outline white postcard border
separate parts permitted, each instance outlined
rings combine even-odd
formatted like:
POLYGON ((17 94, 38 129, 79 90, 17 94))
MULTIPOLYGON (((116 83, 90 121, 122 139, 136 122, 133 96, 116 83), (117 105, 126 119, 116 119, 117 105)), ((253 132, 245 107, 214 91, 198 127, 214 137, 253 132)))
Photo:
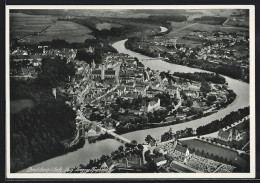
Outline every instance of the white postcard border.
POLYGON ((6 136, 6 178, 11 179, 72 179, 89 179, 93 178, 98 179, 116 179, 120 178, 137 179, 170 179, 181 178, 185 179, 196 178, 227 178, 231 179, 238 178, 255 178, 256 171, 255 168, 255 146, 256 148, 255 139, 255 6, 253 5, 7 5, 6 8, 6 130, 5 128, 6 136), (10 72, 9 67, 9 9, 250 9, 249 13, 250 51, 250 120, 250 141, 250 173, 111 173, 113 174, 101 173, 97 174, 91 173, 82 174, 78 173, 11 173, 10 170, 10 81, 9 77, 10 72))

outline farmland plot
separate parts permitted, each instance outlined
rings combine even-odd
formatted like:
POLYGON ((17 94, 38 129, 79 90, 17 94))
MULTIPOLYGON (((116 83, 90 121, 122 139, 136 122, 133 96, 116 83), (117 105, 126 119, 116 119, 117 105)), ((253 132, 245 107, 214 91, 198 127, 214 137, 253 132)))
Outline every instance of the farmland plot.
POLYGON ((122 27, 122 25, 113 23, 103 22, 104 23, 100 23, 96 24, 96 28, 99 30, 101 30, 105 29, 109 30, 113 27, 118 28, 122 27))
POLYGON ((188 34, 193 30, 193 26, 197 25, 195 24, 197 23, 193 23, 193 24, 189 22, 171 22, 172 28, 171 32, 168 35, 167 33, 167 37, 172 38, 174 37, 179 38, 183 37, 188 34))
POLYGON ((88 28, 79 24, 73 22, 67 21, 57 21, 56 23, 47 29, 43 32, 38 35, 33 35, 35 36, 30 37, 30 42, 33 43, 37 43, 45 41, 50 41, 54 39, 62 39, 67 41, 70 43, 76 42, 77 43, 82 43, 87 39, 91 39, 95 37, 89 33, 93 32, 88 28))
POLYGON ((25 36, 28 35, 39 32, 46 28, 46 27, 50 26, 54 24, 56 20, 56 18, 50 16, 38 15, 28 15, 21 13, 10 13, 10 34, 11 38, 20 38, 25 36))

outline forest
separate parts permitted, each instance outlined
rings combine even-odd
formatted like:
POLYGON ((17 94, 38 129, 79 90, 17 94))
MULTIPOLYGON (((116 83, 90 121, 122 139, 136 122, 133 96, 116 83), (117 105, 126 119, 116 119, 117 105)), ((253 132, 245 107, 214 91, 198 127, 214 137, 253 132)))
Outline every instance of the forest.
POLYGON ((230 125, 249 115, 249 107, 246 107, 242 109, 237 110, 239 111, 234 111, 232 112, 228 115, 223 118, 224 119, 218 120, 212 121, 212 122, 206 125, 198 127, 196 131, 197 133, 197 135, 203 135, 207 134, 220 130, 220 129, 230 125))
POLYGON ((33 101, 33 107, 28 108, 24 108, 15 113, 11 113, 10 123, 11 127, 10 137, 11 155, 11 172, 16 172, 32 165, 48 159, 61 154, 65 152, 69 143, 74 137, 76 128, 75 123, 75 119, 76 115, 72 108, 65 104, 65 101, 68 100, 67 96, 57 91, 57 95, 56 100, 52 92, 52 87, 56 87, 61 86, 68 81, 68 77, 75 74, 74 66, 59 58, 49 59, 51 58, 44 58, 39 78, 30 82, 11 80, 10 85, 10 95, 11 101, 18 101, 22 99, 27 99, 33 101))
POLYGON ((192 73, 184 73, 177 72, 173 73, 173 75, 178 77, 187 79, 196 81, 201 82, 203 81, 210 82, 218 84, 224 84, 226 82, 225 78, 216 73, 201 73, 203 72, 199 73, 198 72, 192 73))

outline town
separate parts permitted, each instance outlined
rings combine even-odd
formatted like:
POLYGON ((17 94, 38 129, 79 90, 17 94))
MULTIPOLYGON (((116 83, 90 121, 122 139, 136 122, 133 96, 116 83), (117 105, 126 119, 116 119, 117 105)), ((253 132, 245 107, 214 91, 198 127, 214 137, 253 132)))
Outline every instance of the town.
POLYGON ((84 151, 84 155, 80 154, 77 161, 68 164, 66 173, 208 173, 226 173, 249 172, 250 146, 250 117, 247 94, 249 79, 249 33, 247 27, 235 27, 231 30, 227 24, 233 21, 241 23, 248 20, 245 15, 238 15, 238 19, 222 17, 204 18, 211 23, 205 23, 203 18, 187 21, 185 16, 173 16, 174 21, 166 21, 169 17, 163 17, 164 21, 152 16, 146 19, 130 19, 133 25, 126 19, 107 18, 85 19, 72 16, 46 17, 35 17, 17 12, 13 16, 26 16, 29 22, 39 18, 45 21, 50 26, 38 31, 13 38, 10 43, 10 71, 11 121, 16 124, 12 130, 11 143, 16 147, 12 154, 12 171, 16 172, 62 154, 67 155, 84 151), (47 40, 44 36, 55 35, 57 29, 61 31, 67 27, 74 28, 70 38, 66 39, 67 34, 56 35, 56 39, 47 40), (96 154, 91 151, 91 147, 98 148, 96 154), (144 20, 145 26, 139 25, 144 20), (108 25, 112 27, 102 29, 108 25), (37 146, 44 143, 43 147, 37 146))
MULTIPOLYGON (((116 171, 134 168, 130 171, 146 171, 141 168, 149 159, 149 163, 154 162, 159 169, 156 171, 177 172, 232 172, 236 166, 225 164, 194 154, 195 150, 190 149, 180 145, 177 139, 196 135, 192 128, 188 128, 184 131, 177 131, 167 142, 158 142, 154 139, 146 145, 140 146, 136 143, 123 138, 117 137, 117 133, 120 134, 136 130, 151 128, 180 123, 205 116, 213 113, 232 102, 236 97, 233 91, 229 89, 228 85, 223 77, 219 75, 207 73, 172 73, 155 71, 145 67, 138 59, 124 54, 108 53, 103 55, 104 59, 101 64, 97 64, 93 61, 89 64, 84 61, 76 60, 77 50, 67 50, 61 51, 42 46, 38 49, 44 50, 36 55, 30 55, 24 50, 20 49, 13 52, 14 60, 16 67, 11 73, 11 77, 22 79, 32 79, 37 77, 37 70, 41 65, 41 61, 37 61, 37 57, 48 57, 53 60, 56 56, 68 58, 67 62, 75 62, 75 76, 70 78, 70 82, 64 87, 53 88, 52 91, 55 98, 62 94, 69 95, 70 100, 65 102, 77 112, 76 123, 76 136, 69 146, 74 146, 79 143, 81 138, 86 138, 90 143, 94 143, 105 138, 114 138, 126 144, 125 150, 122 150, 126 157, 123 157, 117 153, 112 157, 103 162, 101 166, 102 172, 116 170, 112 167, 117 167, 116 171), (204 163, 197 168, 197 160, 204 163), (173 163, 172 158, 176 160, 173 163)), ((218 140, 231 141, 223 138, 228 138, 228 134, 218 136, 218 140)), ((85 52, 93 52, 94 48, 90 46, 85 52)), ((198 142, 203 143, 200 137, 198 142)), ((220 130, 219 134, 225 133, 220 130)), ((96 161, 93 165, 97 165, 96 161)))

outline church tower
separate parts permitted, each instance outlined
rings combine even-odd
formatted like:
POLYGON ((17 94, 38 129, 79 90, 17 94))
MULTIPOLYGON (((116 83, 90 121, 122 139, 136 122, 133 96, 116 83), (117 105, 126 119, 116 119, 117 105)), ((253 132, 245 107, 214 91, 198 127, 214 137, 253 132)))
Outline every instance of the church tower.
POLYGON ((105 65, 102 65, 101 68, 101 80, 104 80, 105 78, 105 65))
POLYGON ((177 96, 175 97, 180 98, 180 92, 178 86, 176 92, 177 96))
POLYGON ((93 58, 92 65, 92 69, 95 69, 96 67, 96 65, 93 58))
POLYGON ((56 88, 52 88, 52 92, 56 100, 56 88))
POLYGON ((173 146, 173 150, 174 152, 178 143, 178 141, 176 137, 175 138, 173 146))

